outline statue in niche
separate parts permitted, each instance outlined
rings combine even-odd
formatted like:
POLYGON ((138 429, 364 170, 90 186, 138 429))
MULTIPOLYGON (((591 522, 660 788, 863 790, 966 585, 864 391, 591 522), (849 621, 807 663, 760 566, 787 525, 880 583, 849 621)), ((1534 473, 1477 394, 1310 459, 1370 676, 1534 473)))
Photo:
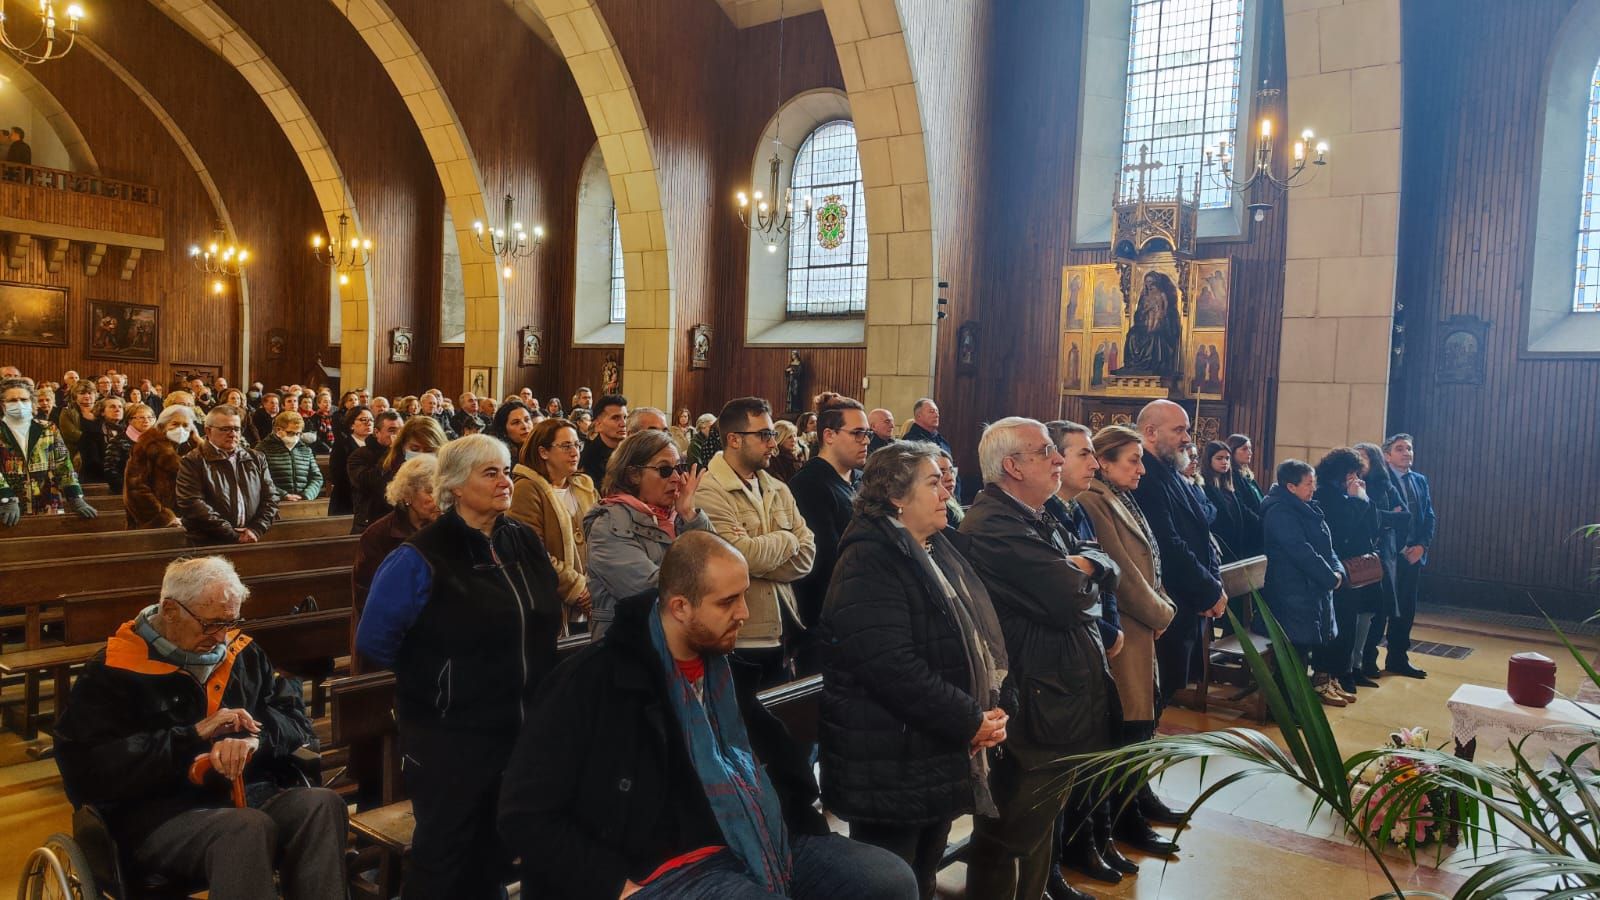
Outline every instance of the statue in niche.
POLYGON ((1138 304, 1124 343, 1122 366, 1111 371, 1116 376, 1153 376, 1168 377, 1180 372, 1179 347, 1183 326, 1179 317, 1177 288, 1170 277, 1160 272, 1147 272, 1144 277, 1138 304))
POLYGON ((789 363, 784 370, 786 401, 785 412, 800 412, 803 407, 803 389, 804 365, 800 359, 797 350, 792 350, 789 363))

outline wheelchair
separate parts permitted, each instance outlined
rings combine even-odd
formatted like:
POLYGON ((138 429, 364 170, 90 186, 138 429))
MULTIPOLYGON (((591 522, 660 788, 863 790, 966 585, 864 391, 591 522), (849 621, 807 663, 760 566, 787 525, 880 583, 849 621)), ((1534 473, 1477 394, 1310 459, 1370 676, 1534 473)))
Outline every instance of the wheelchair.
MULTIPOLYGON (((115 840, 101 812, 92 805, 86 804, 74 810, 71 835, 53 833, 26 858, 17 894, 18 900, 183 900, 207 889, 203 881, 186 883, 159 873, 138 870, 115 840)), ((302 747, 293 754, 294 765, 306 787, 320 783, 320 755, 309 747, 302 747)))

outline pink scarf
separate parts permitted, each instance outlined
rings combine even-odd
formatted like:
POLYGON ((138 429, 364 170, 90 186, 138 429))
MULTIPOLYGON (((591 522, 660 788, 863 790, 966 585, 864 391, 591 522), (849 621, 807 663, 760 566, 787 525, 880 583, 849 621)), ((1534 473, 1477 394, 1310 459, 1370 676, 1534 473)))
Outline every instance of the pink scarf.
POLYGON ((136 442, 139 438, 142 432, 138 431, 130 424, 125 429, 124 434, 132 441, 136 442))
POLYGON ((676 538, 675 511, 669 508, 662 508, 647 504, 633 495, 618 493, 607 497, 601 502, 607 504, 622 504, 652 517, 660 528, 672 539, 676 538))

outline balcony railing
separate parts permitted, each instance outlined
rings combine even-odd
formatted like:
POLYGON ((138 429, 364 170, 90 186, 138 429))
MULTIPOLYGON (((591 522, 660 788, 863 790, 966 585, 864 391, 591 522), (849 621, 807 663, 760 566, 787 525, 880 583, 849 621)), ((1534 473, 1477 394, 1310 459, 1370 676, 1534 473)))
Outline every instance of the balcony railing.
POLYGON ((115 232, 159 239, 163 236, 163 221, 157 189, 151 186, 85 173, 0 161, 0 216, 81 230, 115 232))

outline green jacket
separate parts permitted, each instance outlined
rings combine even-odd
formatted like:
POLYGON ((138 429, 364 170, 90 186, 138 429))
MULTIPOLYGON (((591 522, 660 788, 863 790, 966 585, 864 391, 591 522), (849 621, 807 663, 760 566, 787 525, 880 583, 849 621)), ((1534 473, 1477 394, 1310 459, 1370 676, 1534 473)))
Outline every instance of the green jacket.
POLYGON ((0 423, 0 489, 0 498, 14 498, 20 501, 23 515, 61 511, 66 498, 81 497, 83 493, 74 470, 66 444, 57 428, 45 421, 36 419, 30 423, 27 448, 19 447, 10 428, 0 423))
POLYGON ((262 440, 256 447, 266 458, 278 499, 289 493, 297 494, 307 500, 315 499, 320 495, 323 484, 323 476, 311 446, 298 443, 292 449, 287 447, 273 434, 262 440))

